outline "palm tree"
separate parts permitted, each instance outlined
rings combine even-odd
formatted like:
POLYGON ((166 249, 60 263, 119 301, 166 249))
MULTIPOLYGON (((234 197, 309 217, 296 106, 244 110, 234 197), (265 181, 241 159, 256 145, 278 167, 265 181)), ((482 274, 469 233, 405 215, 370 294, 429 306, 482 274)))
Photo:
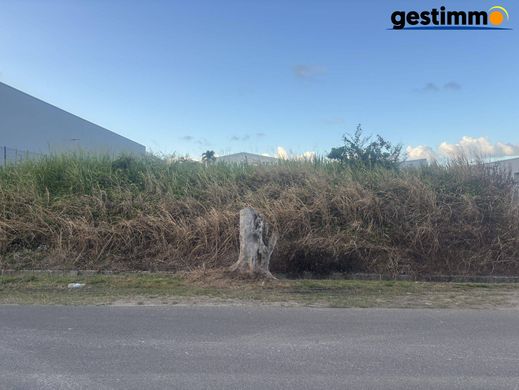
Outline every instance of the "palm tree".
POLYGON ((204 161, 206 163, 210 163, 216 161, 216 159, 215 152, 211 150, 208 150, 202 154, 202 161, 204 161))

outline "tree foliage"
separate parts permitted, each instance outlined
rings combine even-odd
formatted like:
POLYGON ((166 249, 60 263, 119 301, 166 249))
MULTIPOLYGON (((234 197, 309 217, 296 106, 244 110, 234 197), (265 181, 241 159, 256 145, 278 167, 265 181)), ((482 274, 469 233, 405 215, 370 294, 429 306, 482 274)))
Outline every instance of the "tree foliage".
POLYGON ((208 150, 202 154, 202 161, 209 163, 216 161, 216 159, 215 152, 211 150, 208 150))
POLYGON ((373 140, 371 136, 364 136, 360 123, 353 135, 345 134, 343 137, 344 145, 339 147, 333 148, 327 156, 330 159, 353 165, 360 165, 368 167, 373 167, 380 166, 388 168, 396 168, 402 159, 402 145, 398 144, 394 145, 379 135, 377 135, 373 140))

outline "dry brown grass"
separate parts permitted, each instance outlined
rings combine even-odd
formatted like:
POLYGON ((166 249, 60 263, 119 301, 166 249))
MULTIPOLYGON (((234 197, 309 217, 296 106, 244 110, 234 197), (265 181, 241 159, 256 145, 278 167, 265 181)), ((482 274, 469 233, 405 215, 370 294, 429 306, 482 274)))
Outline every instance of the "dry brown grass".
POLYGON ((281 234, 272 262, 273 269, 278 272, 331 271, 374 272, 394 274, 519 274, 519 210, 512 200, 512 182, 510 178, 476 165, 459 162, 446 167, 434 166, 417 171, 355 170, 324 162, 296 162, 267 167, 205 166, 194 163, 167 163, 155 160, 113 162, 91 159, 56 158, 0 171, 0 268, 50 268, 189 271, 202 267, 209 269, 231 265, 238 255, 238 211, 246 205, 261 211, 281 234))

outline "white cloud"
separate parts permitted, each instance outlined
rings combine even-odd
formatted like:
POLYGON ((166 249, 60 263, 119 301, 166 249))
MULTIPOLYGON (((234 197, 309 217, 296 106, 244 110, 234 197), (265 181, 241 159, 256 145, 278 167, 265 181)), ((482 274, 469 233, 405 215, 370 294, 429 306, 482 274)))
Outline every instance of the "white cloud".
POLYGON ((291 159, 292 160, 314 160, 317 156, 316 152, 311 151, 307 151, 301 154, 299 154, 289 153, 284 147, 280 146, 277 147, 276 156, 277 158, 285 160, 291 159))
POLYGON ((305 151, 301 156, 302 159, 313 161, 316 157, 316 153, 312 151, 305 151))
POLYGON ((446 142, 442 142, 438 147, 439 153, 445 156, 452 157, 456 157, 456 156, 461 154, 461 150, 459 146, 459 144, 450 144, 446 142))
POLYGON ((464 136, 456 143, 441 142, 436 150, 426 145, 419 145, 415 147, 410 145, 406 149, 407 155, 409 160, 425 158, 430 161, 434 160, 438 157, 451 158, 455 158, 463 156, 469 158, 481 158, 498 157, 519 155, 519 144, 515 144, 499 142, 494 143, 485 137, 478 137, 464 136))
POLYGON ((495 146, 500 150, 502 154, 506 156, 519 155, 519 145, 507 144, 499 142, 495 146))
POLYGON ((480 152, 484 154, 495 154, 496 150, 495 146, 485 137, 473 138, 475 137, 464 136, 460 141, 460 146, 464 149, 476 153, 480 152))
POLYGON ((278 146, 277 149, 276 154, 278 158, 283 159, 285 160, 289 158, 288 152, 282 146, 278 146))
POLYGON ((426 160, 431 161, 437 160, 436 159, 436 154, 432 148, 428 146, 423 145, 419 145, 415 147, 409 146, 406 149, 408 160, 428 159, 426 160))
POLYGON ((519 145, 515 145, 507 143, 498 142, 494 144, 485 137, 475 138, 477 137, 463 136, 459 142, 455 144, 450 144, 444 141, 439 147, 439 152, 448 157, 454 157, 462 155, 469 157, 499 157, 519 154, 519 145))

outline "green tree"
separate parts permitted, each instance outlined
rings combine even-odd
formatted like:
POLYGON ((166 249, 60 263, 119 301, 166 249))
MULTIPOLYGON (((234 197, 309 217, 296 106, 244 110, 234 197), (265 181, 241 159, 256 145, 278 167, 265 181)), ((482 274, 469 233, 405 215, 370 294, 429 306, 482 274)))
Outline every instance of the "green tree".
POLYGON ((208 150, 202 154, 202 161, 204 161, 206 163, 212 163, 212 162, 216 161, 216 159, 215 152, 211 150, 208 150))
POLYGON ((373 140, 371 136, 364 136, 360 123, 353 135, 345 134, 343 137, 344 145, 331 150, 327 157, 330 159, 339 161, 343 163, 354 165, 360 165, 368 167, 373 167, 380 166, 388 168, 396 168, 402 159, 402 145, 398 144, 394 145, 379 135, 373 140))

